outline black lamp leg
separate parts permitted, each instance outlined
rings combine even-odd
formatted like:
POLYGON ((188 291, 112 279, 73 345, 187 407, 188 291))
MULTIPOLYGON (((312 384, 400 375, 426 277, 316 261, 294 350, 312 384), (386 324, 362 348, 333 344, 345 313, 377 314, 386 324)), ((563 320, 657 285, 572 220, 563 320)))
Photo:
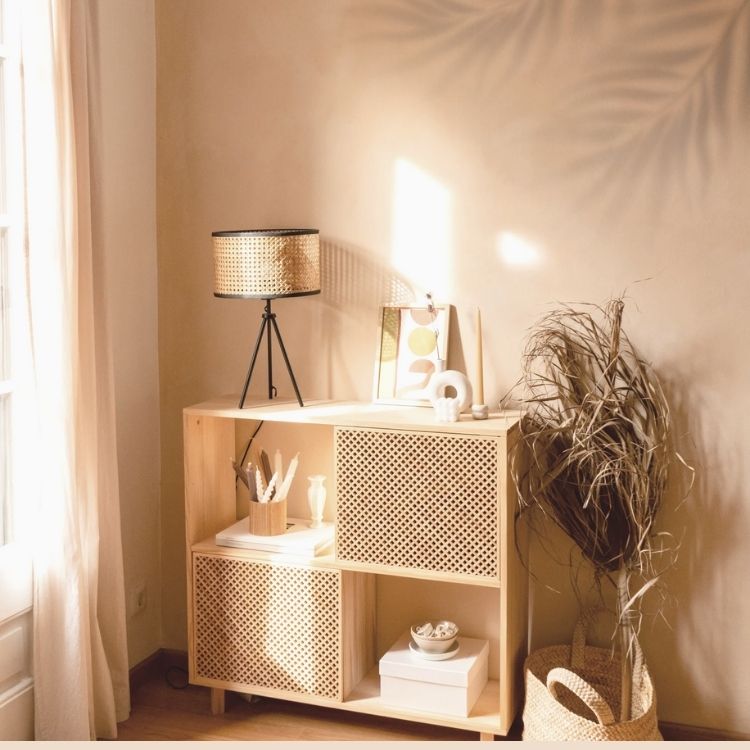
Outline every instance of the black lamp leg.
MULTIPOLYGON (((275 331, 291 380, 300 407, 304 406, 296 380, 278 327, 274 314, 271 318, 271 322, 275 331)), ((270 338, 270 332, 269 334, 269 340, 270 338)))
POLYGON ((274 320, 275 315, 271 313, 271 300, 267 299, 264 314, 264 319, 267 325, 267 357, 268 379, 268 397, 270 401, 275 397, 275 389, 273 385, 272 364, 272 333, 271 326, 267 323, 274 320))
POLYGON ((268 368, 268 397, 270 401, 277 395, 277 390, 273 385, 272 352, 272 330, 274 331, 278 340, 282 354, 288 370, 298 403, 300 407, 304 406, 296 380, 276 321, 276 315, 271 312, 271 300, 267 299, 261 325, 255 345, 238 407, 242 410, 264 333, 267 332, 268 368))
MULTIPOLYGON (((238 408, 242 409, 243 407, 249 385, 254 368, 265 328, 268 324, 268 319, 265 314, 264 314, 259 332, 256 341, 250 365, 247 374, 238 408)), ((268 337, 270 342, 270 327, 269 325, 268 337)))

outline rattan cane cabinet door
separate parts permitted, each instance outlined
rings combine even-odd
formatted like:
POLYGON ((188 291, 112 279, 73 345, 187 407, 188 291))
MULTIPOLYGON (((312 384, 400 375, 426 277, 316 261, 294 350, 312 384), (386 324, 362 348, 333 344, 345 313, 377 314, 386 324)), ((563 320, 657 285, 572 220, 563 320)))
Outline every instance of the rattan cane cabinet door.
POLYGON ((194 591, 194 664, 196 677, 205 679, 341 700, 340 643, 341 571, 283 564, 259 562, 244 559, 195 553, 193 557, 194 591))
POLYGON ((499 542, 498 443, 495 437, 445 433, 340 427, 335 430, 337 503, 337 559, 356 563, 424 571, 489 580, 499 580, 499 542))

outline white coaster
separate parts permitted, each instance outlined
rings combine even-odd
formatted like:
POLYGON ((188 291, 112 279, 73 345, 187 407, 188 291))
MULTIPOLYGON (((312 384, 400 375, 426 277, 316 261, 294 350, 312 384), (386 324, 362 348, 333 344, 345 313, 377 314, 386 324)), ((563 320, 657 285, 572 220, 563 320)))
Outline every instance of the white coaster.
POLYGON ((418 647, 413 640, 409 640, 409 647, 412 654, 422 659, 434 661, 440 661, 449 659, 456 655, 460 647, 458 639, 448 651, 440 653, 427 652, 418 647))

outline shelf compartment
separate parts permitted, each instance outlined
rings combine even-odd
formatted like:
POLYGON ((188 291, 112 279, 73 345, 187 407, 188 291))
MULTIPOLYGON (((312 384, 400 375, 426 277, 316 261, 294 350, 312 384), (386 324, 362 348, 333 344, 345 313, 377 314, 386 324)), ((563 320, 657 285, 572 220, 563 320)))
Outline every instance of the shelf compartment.
POLYGON ((391 705, 383 702, 380 696, 380 678, 377 664, 344 700, 340 707, 349 710, 406 720, 432 724, 485 733, 502 734, 506 723, 502 719, 500 712, 500 683, 496 680, 489 680, 468 717, 451 716, 442 714, 424 712, 391 705))
POLYGON ((500 686, 498 680, 489 680, 468 718, 423 712, 398 707, 383 703, 380 697, 380 678, 376 667, 366 674, 343 701, 339 701, 315 695, 303 694, 269 688, 202 678, 190 681, 204 686, 267 697, 274 699, 291 701, 341 710, 423 723, 483 733, 500 734, 508 733, 505 726, 508 722, 504 721, 498 709, 499 704, 500 686))
POLYGON ((329 568, 367 574, 372 574, 439 582, 451 583, 497 589, 501 587, 500 580, 414 569, 358 563, 337 559, 332 552, 309 558, 242 548, 222 546, 215 543, 215 537, 212 536, 191 546, 191 552, 252 560, 259 562, 304 564, 314 568, 329 568))
POLYGON ((341 671, 342 634, 341 629, 342 573, 336 570, 316 569, 305 565, 273 564, 229 557, 194 554, 194 604, 193 608, 195 643, 192 666, 195 676, 225 683, 229 682, 337 699, 341 699, 344 688, 341 671))
POLYGON ((500 576, 500 513, 498 493, 498 442, 494 437, 431 433, 427 432, 339 427, 335 429, 337 510, 336 558, 341 562, 422 571, 498 583, 500 576))
POLYGON ((401 637, 414 624, 427 621, 451 620, 459 626, 461 636, 484 640, 489 643, 488 675, 490 679, 498 679, 500 675, 500 635, 503 625, 500 615, 501 591, 475 586, 468 586, 451 582, 440 582, 382 576, 377 576, 375 609, 376 619, 376 652, 378 658, 370 666, 374 665, 401 637))

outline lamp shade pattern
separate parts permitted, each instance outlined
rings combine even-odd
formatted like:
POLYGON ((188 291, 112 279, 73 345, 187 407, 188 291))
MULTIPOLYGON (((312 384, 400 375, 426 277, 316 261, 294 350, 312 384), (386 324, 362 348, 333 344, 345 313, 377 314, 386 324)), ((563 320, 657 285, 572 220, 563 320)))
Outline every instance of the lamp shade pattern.
POLYGON ((216 297, 257 298, 270 299, 275 298, 316 294, 320 292, 320 264, 319 233, 318 229, 261 229, 255 230, 220 231, 212 233, 214 264, 214 293, 216 297))

